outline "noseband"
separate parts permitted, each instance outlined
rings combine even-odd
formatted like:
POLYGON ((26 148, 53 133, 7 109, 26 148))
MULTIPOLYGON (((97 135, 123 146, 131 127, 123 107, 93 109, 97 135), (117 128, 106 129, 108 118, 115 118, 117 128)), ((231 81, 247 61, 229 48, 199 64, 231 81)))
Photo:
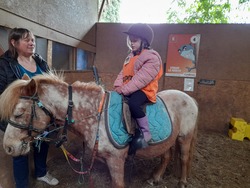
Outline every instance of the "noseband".
POLYGON ((8 120, 8 123, 13 126, 17 128, 27 130, 28 132, 28 136, 32 136, 32 132, 40 133, 44 132, 44 130, 52 125, 55 125, 55 119, 53 115, 50 111, 45 108, 39 99, 37 95, 33 96, 20 96, 21 99, 32 100, 33 102, 32 106, 31 107, 31 115, 30 120, 28 125, 23 125, 18 123, 11 120, 8 120), (33 119, 36 118, 37 118, 36 111, 36 105, 43 110, 46 115, 50 117, 50 123, 45 127, 47 128, 41 129, 35 128, 33 125, 33 119))

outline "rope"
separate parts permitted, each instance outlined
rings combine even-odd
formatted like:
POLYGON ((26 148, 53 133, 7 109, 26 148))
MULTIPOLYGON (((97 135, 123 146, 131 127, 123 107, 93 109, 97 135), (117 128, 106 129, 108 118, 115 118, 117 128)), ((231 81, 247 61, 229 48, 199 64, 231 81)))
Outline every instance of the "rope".
MULTIPOLYGON (((79 174, 78 181, 78 182, 80 185, 84 183, 84 178, 83 174, 79 174)), ((81 163, 80 170, 82 173, 83 169, 83 157, 81 157, 80 160, 80 165, 81 163)))
POLYGON ((40 153, 41 143, 42 145, 43 139, 43 138, 45 138, 48 134, 50 132, 44 131, 40 136, 42 139, 37 139, 35 142, 35 147, 39 148, 38 149, 39 154, 40 153))
POLYGON ((61 145, 60 148, 61 148, 68 163, 74 172, 75 172, 82 175, 90 173, 89 169, 91 168, 87 169, 89 170, 83 171, 79 171, 74 169, 69 160, 69 158, 70 158, 75 161, 80 162, 81 162, 81 160, 76 158, 71 154, 67 151, 63 145, 61 145))
MULTIPOLYGON (((61 148, 68 163, 72 170, 80 175, 78 179, 78 183, 82 184, 84 180, 84 179, 83 175, 88 174, 90 174, 91 170, 92 170, 97 153, 98 149, 99 139, 99 130, 101 115, 105 99, 105 92, 102 96, 102 98, 99 105, 97 118, 98 122, 96 137, 95 144, 93 150, 92 156, 91 163, 89 167, 86 171, 83 171, 83 161, 82 157, 79 159, 76 158, 66 150, 64 146, 62 145, 59 147, 61 148), (69 160, 69 158, 76 162, 80 162, 81 166, 81 167, 80 171, 74 169, 71 164, 69 160)), ((90 179, 90 183, 92 186, 92 179, 90 175, 89 181, 90 179)))

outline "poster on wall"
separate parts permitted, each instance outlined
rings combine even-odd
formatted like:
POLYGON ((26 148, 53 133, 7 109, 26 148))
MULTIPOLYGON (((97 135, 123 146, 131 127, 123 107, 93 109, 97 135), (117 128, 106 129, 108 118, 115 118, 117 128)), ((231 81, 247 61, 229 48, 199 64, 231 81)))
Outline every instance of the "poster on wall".
POLYGON ((196 77, 196 69, 198 60, 198 56, 200 41, 200 34, 171 34, 169 35, 168 44, 168 49, 167 56, 166 69, 165 76, 187 77, 196 77))

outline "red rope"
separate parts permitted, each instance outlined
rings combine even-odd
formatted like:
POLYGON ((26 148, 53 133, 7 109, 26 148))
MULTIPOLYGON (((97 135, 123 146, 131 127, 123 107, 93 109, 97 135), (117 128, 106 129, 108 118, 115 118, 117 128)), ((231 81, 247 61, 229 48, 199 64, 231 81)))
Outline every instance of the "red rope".
MULTIPOLYGON (((81 160, 75 157, 69 152, 65 149, 63 145, 60 146, 60 147, 62 150, 68 163, 74 172, 78 173, 79 174, 90 174, 91 170, 92 170, 97 153, 98 149, 99 139, 99 127, 100 119, 104 103, 105 99, 105 93, 104 93, 100 102, 98 110, 98 117, 97 115, 98 121, 98 127, 97 131, 95 144, 93 150, 91 162, 90 167, 85 171, 79 171, 74 169, 71 164, 69 160, 69 158, 76 162, 81 162, 81 160)), ((89 181, 91 187, 93 187, 93 183, 91 175, 89 181)))

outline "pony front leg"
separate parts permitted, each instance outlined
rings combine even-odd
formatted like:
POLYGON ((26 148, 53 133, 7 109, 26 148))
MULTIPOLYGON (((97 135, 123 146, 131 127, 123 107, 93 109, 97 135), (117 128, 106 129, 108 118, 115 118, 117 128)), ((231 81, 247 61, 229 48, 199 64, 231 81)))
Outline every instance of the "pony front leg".
POLYGON ((147 181, 149 184, 153 186, 154 185, 158 185, 158 184, 162 179, 164 173, 166 169, 166 168, 170 161, 172 156, 172 150, 170 149, 165 152, 165 153, 161 155, 161 162, 157 169, 155 170, 153 174, 153 178, 152 178, 147 181))
POLYGON ((125 187, 124 180, 124 172, 125 158, 121 157, 122 158, 116 157, 112 157, 110 156, 106 161, 109 169, 112 181, 112 188, 123 188, 125 187))

